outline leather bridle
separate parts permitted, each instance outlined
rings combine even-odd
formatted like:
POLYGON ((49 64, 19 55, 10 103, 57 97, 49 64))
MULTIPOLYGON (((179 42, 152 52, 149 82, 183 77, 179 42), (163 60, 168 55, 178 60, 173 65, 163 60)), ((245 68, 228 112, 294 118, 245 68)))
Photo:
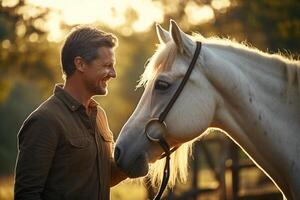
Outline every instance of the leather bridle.
POLYGON ((163 133, 161 137, 157 138, 152 137, 147 130, 148 130, 149 127, 155 123, 158 123, 164 131, 165 134, 167 130, 167 126, 165 122, 165 119, 174 104, 182 91, 189 78, 194 67, 201 50, 202 45, 201 42, 196 42, 196 49, 194 53, 193 57, 186 73, 184 77, 176 91, 171 99, 165 108, 161 113, 158 118, 153 118, 151 119, 146 123, 145 130, 146 137, 152 142, 158 143, 162 148, 164 152, 160 157, 159 159, 166 158, 166 160, 163 173, 163 178, 159 191, 155 197, 154 200, 159 200, 161 197, 167 185, 169 179, 170 171, 170 155, 180 146, 176 146, 171 149, 170 150, 170 146, 166 140, 164 135, 163 133))

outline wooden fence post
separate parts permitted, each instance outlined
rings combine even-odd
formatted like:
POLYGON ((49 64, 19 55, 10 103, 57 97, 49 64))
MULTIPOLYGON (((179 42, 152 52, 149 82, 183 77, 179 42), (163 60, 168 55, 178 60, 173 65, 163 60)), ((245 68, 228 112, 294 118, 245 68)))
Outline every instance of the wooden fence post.
POLYGON ((225 140, 225 138, 220 138, 220 149, 219 156, 220 154, 220 159, 219 164, 220 162, 219 171, 219 199, 222 200, 227 200, 226 185, 226 177, 225 179, 226 173, 226 159, 227 161, 229 154, 229 150, 228 152, 229 145, 228 140, 225 140))
MULTIPOLYGON (((193 173, 192 188, 195 189, 201 189, 200 186, 198 187, 199 168, 199 164, 200 150, 199 145, 201 144, 197 141, 196 141, 193 146, 193 156, 194 160, 192 162, 193 169, 193 173)), ((199 197, 200 193, 199 194, 197 198, 197 195, 194 195, 193 198, 195 200, 199 197)))
POLYGON ((232 167, 232 200, 238 200, 239 186, 239 157, 238 148, 236 144, 232 142, 231 149, 230 147, 231 151, 232 167))

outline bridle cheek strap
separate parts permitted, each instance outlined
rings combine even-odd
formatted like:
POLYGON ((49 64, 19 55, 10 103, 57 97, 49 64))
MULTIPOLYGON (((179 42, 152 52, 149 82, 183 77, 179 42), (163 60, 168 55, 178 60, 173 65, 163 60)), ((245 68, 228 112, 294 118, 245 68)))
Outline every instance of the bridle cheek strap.
POLYGON ((191 62, 185 75, 179 86, 174 94, 172 98, 169 102, 168 104, 159 116, 158 120, 162 123, 165 119, 167 115, 178 98, 183 89, 187 82, 193 70, 196 63, 198 57, 200 53, 202 45, 202 43, 197 41, 196 44, 196 49, 191 62))
MULTIPOLYGON (((149 121, 146 125, 147 127, 151 122, 155 121, 159 122, 163 127, 164 125, 165 130, 167 129, 166 122, 165 124, 165 119, 171 109, 175 103, 183 89, 187 82, 193 70, 200 53, 202 47, 202 43, 197 41, 196 44, 196 48, 193 57, 186 73, 184 77, 174 94, 169 102, 165 108, 161 113, 158 118, 154 118, 150 120, 149 121)), ((165 142, 169 148, 169 145, 165 139, 164 137, 157 139, 153 138, 146 133, 147 137, 150 141, 158 142, 164 150, 164 152, 160 157, 159 159, 166 157, 167 153, 167 152, 164 148, 160 143, 159 140, 164 140, 164 144, 165 142)), ((168 148, 169 150, 168 149, 169 154, 173 153, 175 151, 179 148, 180 145, 172 148, 173 149, 168 148)))
POLYGON ((176 101, 183 89, 188 80, 195 65, 198 57, 200 53, 202 44, 200 43, 202 42, 196 42, 196 49, 191 62, 185 75, 179 86, 169 102, 165 108, 159 116, 159 118, 154 118, 150 120, 149 121, 146 125, 145 128, 146 135, 149 140, 157 143, 161 146, 164 151, 164 152, 160 157, 159 159, 166 157, 166 161, 163 174, 163 178, 159 191, 155 197, 154 200, 158 200, 162 198, 161 197, 167 185, 169 179, 170 173, 170 154, 176 150, 179 146, 174 147, 171 149, 164 136, 160 138, 154 138, 148 134, 147 129, 151 124, 152 123, 156 121, 159 122, 164 129, 164 132, 166 132, 166 126, 165 119, 167 115, 176 101))

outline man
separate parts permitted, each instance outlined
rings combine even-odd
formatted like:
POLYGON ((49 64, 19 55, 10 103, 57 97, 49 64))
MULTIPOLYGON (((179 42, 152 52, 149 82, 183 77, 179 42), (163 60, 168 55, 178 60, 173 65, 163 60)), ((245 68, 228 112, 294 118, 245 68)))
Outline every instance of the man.
POLYGON ((65 79, 64 85, 56 85, 52 96, 38 107, 25 121, 19 132, 19 152, 16 165, 15 186, 14 190, 15 198, 24 200, 28 199, 33 200, 43 199, 50 200, 68 199, 73 200, 109 200, 110 185, 111 187, 127 177, 115 167, 112 157, 113 138, 108 125, 106 116, 104 111, 91 97, 95 95, 107 95, 107 84, 110 79, 116 77, 114 48, 117 44, 117 39, 114 35, 89 27, 79 27, 71 32, 64 43, 61 53, 61 64, 65 79))

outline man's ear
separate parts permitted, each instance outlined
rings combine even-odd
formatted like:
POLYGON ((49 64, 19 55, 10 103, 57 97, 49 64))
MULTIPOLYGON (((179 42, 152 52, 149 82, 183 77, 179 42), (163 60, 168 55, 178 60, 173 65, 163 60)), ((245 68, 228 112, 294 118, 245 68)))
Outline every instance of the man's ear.
POLYGON ((77 70, 81 72, 84 72, 85 63, 83 59, 81 58, 83 57, 77 56, 74 58, 74 64, 77 70))

